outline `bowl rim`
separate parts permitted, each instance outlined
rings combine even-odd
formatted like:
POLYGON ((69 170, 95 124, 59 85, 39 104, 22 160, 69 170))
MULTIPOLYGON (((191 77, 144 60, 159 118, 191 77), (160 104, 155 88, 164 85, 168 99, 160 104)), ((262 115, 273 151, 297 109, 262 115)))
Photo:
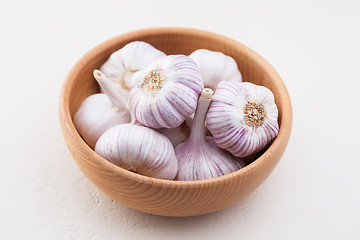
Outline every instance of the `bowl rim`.
POLYGON ((87 149, 89 153, 88 158, 105 168, 107 170, 137 182, 148 183, 155 186, 182 187, 187 186, 193 188, 201 188, 207 185, 216 185, 238 177, 243 174, 247 174, 261 168, 260 166, 266 164, 267 159, 271 157, 275 151, 280 148, 285 148, 292 128, 292 108, 290 98, 288 92, 284 83, 279 75, 271 65, 267 61, 254 51, 239 42, 219 34, 198 29, 181 27, 159 27, 155 28, 147 28, 121 34, 111 38, 99 44, 91 49, 80 58, 71 69, 66 78, 61 90, 59 103, 60 117, 65 122, 61 122, 64 137, 66 131, 72 137, 77 144, 80 144, 81 149, 87 149), (82 138, 74 126, 70 111, 70 103, 69 101, 71 89, 75 81, 78 70, 84 67, 88 59, 95 56, 94 52, 100 52, 112 45, 116 44, 121 40, 141 35, 145 36, 149 35, 172 34, 184 34, 196 37, 211 37, 223 41, 225 40, 236 45, 246 51, 251 58, 256 62, 261 62, 263 67, 271 73, 272 79, 276 81, 277 87, 282 96, 279 96, 283 105, 280 122, 281 122, 278 135, 264 153, 254 161, 243 168, 231 173, 218 177, 209 179, 185 181, 160 179, 137 174, 120 167, 108 161, 96 153, 82 138), (287 142, 284 146, 280 145, 283 141, 287 142))

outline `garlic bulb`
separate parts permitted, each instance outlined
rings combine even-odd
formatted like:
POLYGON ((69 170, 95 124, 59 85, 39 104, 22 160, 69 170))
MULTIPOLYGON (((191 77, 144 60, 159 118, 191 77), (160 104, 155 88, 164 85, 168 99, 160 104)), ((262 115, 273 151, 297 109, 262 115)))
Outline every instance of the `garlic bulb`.
POLYGON ((245 157, 262 149, 273 139, 278 135, 279 127, 277 120, 278 116, 278 110, 274 100, 274 96, 270 90, 262 86, 258 86, 248 82, 241 83, 237 82, 222 82, 218 87, 215 93, 206 118, 207 127, 213 136, 218 146, 231 152, 234 156, 241 157, 245 157))
POLYGON ((212 98, 213 92, 211 89, 206 88, 202 91, 196 111, 193 124, 189 138, 185 142, 178 145, 174 150, 179 162, 179 169, 177 177, 178 180, 199 180, 217 177, 233 172, 245 166, 245 164, 241 159, 237 159, 229 153, 219 148, 215 143, 212 137, 206 137, 204 129, 205 127, 205 117, 212 98))
POLYGON ((112 53, 108 60, 102 65, 100 69, 108 78, 112 82, 116 83, 114 86, 117 92, 127 99, 130 92, 132 75, 136 72, 144 68, 154 59, 158 57, 166 56, 166 54, 155 48, 151 45, 145 42, 141 41, 135 41, 129 43, 119 50, 112 53))
POLYGON ((104 74, 95 69, 94 74, 95 78, 104 90, 106 94, 99 93, 90 96, 84 100, 79 109, 74 116, 74 125, 79 133, 88 144, 90 146, 94 148, 97 140, 105 131, 115 125, 130 122, 130 114, 128 105, 119 95, 114 92, 110 82, 109 82, 104 74))
POLYGON ((167 137, 170 140, 174 147, 183 142, 188 138, 190 134, 190 130, 192 123, 193 118, 188 117, 180 126, 173 128, 166 128, 156 129, 157 132, 161 133, 167 137))
POLYGON ((189 55, 194 61, 197 65, 199 69, 200 75, 202 76, 205 88, 210 88, 215 91, 217 86, 219 82, 224 81, 235 81, 242 82, 242 77, 237 65, 237 64, 233 58, 224 54, 220 52, 212 51, 205 49, 198 49, 189 55))
POLYGON ((189 116, 194 113, 197 105, 197 101, 200 93, 203 88, 203 82, 200 76, 196 65, 190 57, 182 55, 172 55, 155 59, 150 65, 143 70, 136 72, 133 76, 134 87, 130 93, 131 112, 136 119, 144 125, 153 128, 173 128, 178 126, 189 116))
POLYGON ((99 139, 96 145, 95 150, 98 154, 114 164, 126 169, 146 176, 170 180, 175 178, 178 170, 178 164, 172 144, 166 137, 152 129, 145 127, 132 124, 121 124, 123 125, 118 125, 106 131, 99 139))

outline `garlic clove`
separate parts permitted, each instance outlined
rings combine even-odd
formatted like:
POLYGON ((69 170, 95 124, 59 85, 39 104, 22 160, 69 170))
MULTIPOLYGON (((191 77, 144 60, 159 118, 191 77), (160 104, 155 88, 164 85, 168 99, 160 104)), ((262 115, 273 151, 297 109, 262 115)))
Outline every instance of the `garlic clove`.
POLYGON ((172 144, 166 137, 152 129, 145 127, 132 124, 121 124, 107 130, 99 139, 96 145, 95 150, 99 155, 118 166, 123 168, 146 176, 170 180, 175 178, 178 170, 178 164, 172 144))
POLYGON ((153 128, 174 128, 178 126, 189 116, 195 112, 198 98, 203 87, 203 82, 199 73, 196 65, 192 59, 187 56, 181 55, 172 55, 155 59, 148 67, 134 74, 133 79, 134 86, 130 93, 131 112, 136 119, 144 125, 153 128))
POLYGON ((235 156, 240 157, 246 157, 261 150, 272 140, 278 135, 279 127, 277 120, 278 116, 278 110, 274 101, 274 96, 270 90, 262 86, 258 86, 248 82, 241 83, 237 82, 223 82, 218 87, 215 93, 206 118, 207 127, 213 136, 218 146, 229 151, 235 156))
POLYGON ((142 41, 135 41, 129 43, 119 50, 112 53, 107 61, 102 65, 100 69, 108 78, 111 82, 115 83, 113 87, 115 88, 117 92, 127 99, 130 92, 132 75, 136 72, 140 70, 145 68, 152 60, 158 57, 166 56, 166 54, 147 43, 142 41))
POLYGON ((245 166, 245 164, 242 159, 238 159, 222 149, 219 148, 214 141, 213 137, 205 137, 205 117, 212 98, 213 92, 211 89, 206 88, 202 91, 194 119, 190 136, 185 142, 179 144, 174 150, 179 162, 179 169, 177 177, 177 180, 199 180, 213 178, 221 176, 235 171, 245 166))
POLYGON ((198 49, 189 55, 194 61, 197 65, 199 69, 200 74, 204 81, 204 85, 206 88, 210 88, 215 91, 219 82, 222 81, 235 81, 242 82, 242 77, 237 65, 237 64, 233 58, 224 54, 220 52, 207 50, 208 49, 198 49))
POLYGON ((90 147, 94 148, 97 140, 106 130, 116 125, 130 122, 130 114, 127 103, 119 96, 114 93, 109 81, 106 78, 100 71, 95 70, 94 75, 98 82, 103 88, 107 94, 100 93, 91 95, 85 99, 76 113, 73 118, 75 127, 79 133, 90 147))

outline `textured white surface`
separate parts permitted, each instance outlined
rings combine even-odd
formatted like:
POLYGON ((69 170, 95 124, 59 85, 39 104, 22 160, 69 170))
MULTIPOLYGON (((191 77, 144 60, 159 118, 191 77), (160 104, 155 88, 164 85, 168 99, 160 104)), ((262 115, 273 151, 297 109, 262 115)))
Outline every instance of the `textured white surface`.
POLYGON ((0 119, 0 159, 3 164, 0 168, 0 239, 360 239, 359 223, 360 207, 359 109, 360 1, 355 1, 266 1, 59 1, 55 2, 35 0, 31 1, 0 1, 0 64, 1 68, 0 119), (73 64, 87 51, 104 40, 119 34, 137 29, 157 26, 181 26, 198 28, 222 34, 245 44, 267 59, 281 75, 291 95, 294 111, 294 121, 292 137, 283 158, 271 176, 254 192, 241 202, 229 208, 209 215, 187 218, 168 218, 155 216, 135 211, 113 201, 97 189, 87 180, 71 158, 60 131, 58 116, 58 97, 63 81, 73 64))

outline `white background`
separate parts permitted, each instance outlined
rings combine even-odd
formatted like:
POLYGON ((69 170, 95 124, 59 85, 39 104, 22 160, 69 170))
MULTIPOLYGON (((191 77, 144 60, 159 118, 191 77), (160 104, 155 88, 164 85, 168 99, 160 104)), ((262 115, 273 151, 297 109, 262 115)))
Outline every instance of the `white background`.
POLYGON ((360 239, 360 159, 359 155, 360 117, 359 85, 360 77, 360 1, 355 1, 169 1, 27 1, 10 1, 0 0, 0 112, 0 239, 356 239, 360 239), (185 218, 169 218, 150 215, 133 210, 113 201, 92 185, 78 168, 66 147, 59 127, 58 112, 59 93, 66 75, 77 60, 91 48, 109 38, 133 30, 159 26, 181 26, 202 29, 218 33, 234 39, 253 49, 270 62, 283 78, 291 96, 294 112, 294 121, 292 135, 285 154, 272 174, 258 189, 242 201, 229 208, 209 215, 185 218))

